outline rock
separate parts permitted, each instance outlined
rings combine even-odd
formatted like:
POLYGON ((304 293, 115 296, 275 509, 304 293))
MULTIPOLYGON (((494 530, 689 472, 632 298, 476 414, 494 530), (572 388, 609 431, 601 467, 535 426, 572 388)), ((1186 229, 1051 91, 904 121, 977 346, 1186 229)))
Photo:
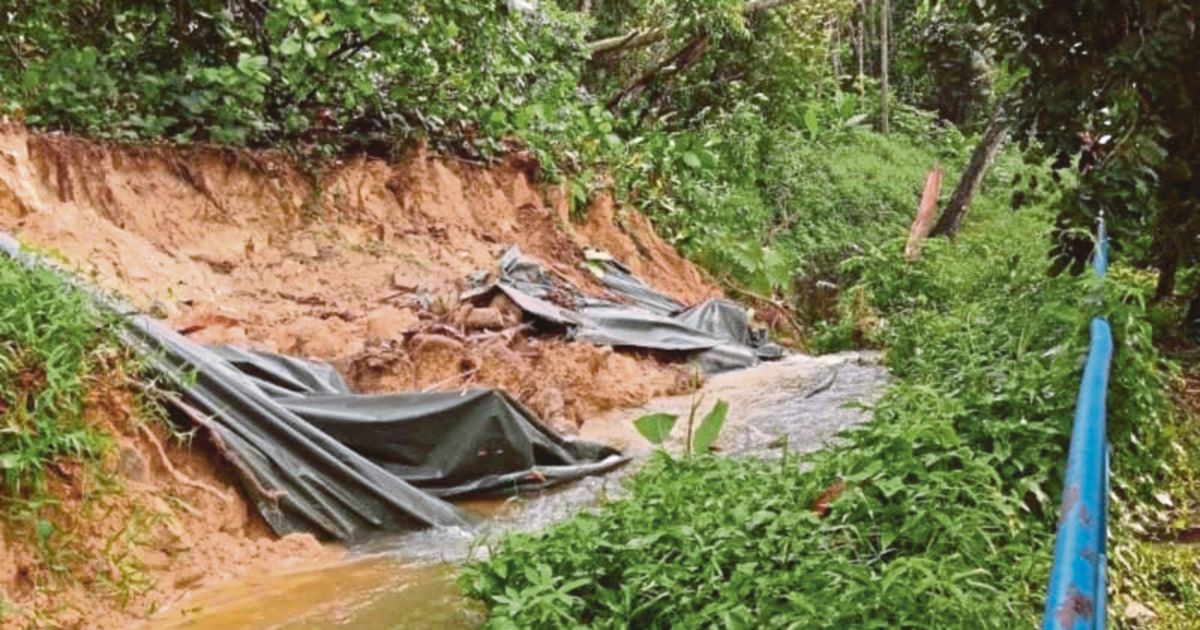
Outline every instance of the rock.
POLYGON ((495 295, 490 302, 489 306, 494 309, 499 310, 506 324, 515 324, 521 321, 524 316, 524 312, 506 295, 502 292, 497 291, 495 295))
POLYGON ((377 341, 397 338, 408 332, 415 330, 419 327, 420 321, 417 315, 410 309, 391 306, 383 306, 372 311, 366 316, 367 334, 368 341, 377 341))
POLYGON ((484 308, 473 308, 468 312, 464 322, 465 327, 469 330, 492 330, 504 328, 505 324, 504 319, 500 310, 495 308, 488 307, 484 308))
POLYGON ((392 284, 394 288, 403 291, 412 292, 417 290, 420 286, 419 280, 408 273, 403 271, 395 271, 392 277, 392 284))
POLYGON ((338 319, 326 320, 307 315, 298 318, 283 328, 276 336, 277 345, 286 353, 299 353, 310 357, 326 359, 353 353, 347 342, 347 337, 341 329, 346 327, 345 323, 338 319))
POLYGON ((1135 627, 1146 627, 1152 624, 1157 618, 1157 614, 1147 606, 1139 602, 1134 601, 1128 604, 1125 608, 1123 616, 1125 620, 1135 627))
POLYGON ((417 334, 412 339, 412 347, 419 351, 445 350, 455 352, 461 352, 464 348, 464 344, 460 341, 444 335, 434 334, 417 334))
POLYGON ((319 250, 315 242, 311 239, 306 238, 294 243, 291 248, 292 252, 305 258, 314 259, 319 257, 319 250))
POLYGON ((117 463, 118 471, 125 477, 132 480, 141 482, 146 480, 149 476, 149 469, 148 464, 140 451, 130 443, 122 443, 119 449, 117 463))

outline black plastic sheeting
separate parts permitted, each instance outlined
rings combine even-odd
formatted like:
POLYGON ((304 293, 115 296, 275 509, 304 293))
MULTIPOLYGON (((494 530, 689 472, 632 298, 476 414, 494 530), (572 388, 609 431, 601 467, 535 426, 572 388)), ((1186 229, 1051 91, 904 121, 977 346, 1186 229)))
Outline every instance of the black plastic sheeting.
MULTIPOLYGON (((178 394, 173 404, 194 422, 208 429, 218 449, 233 466, 260 513, 277 533, 306 532, 344 541, 359 540, 384 531, 426 526, 467 526, 470 518, 445 499, 462 495, 499 494, 538 489, 619 466, 627 460, 609 447, 561 438, 540 423, 537 418, 501 391, 489 389, 447 393, 354 395, 331 366, 290 357, 229 348, 209 348, 194 343, 125 304, 102 295, 66 274, 68 281, 92 295, 101 306, 121 314, 123 341, 148 359, 149 369, 165 379, 164 386, 178 394)), ((28 267, 53 265, 22 251, 17 241, 0 231, 0 249, 28 267)))
POLYGON ((507 249, 500 258, 498 275, 493 282, 487 283, 487 274, 476 274, 472 279, 475 286, 463 294, 463 300, 481 300, 496 291, 502 292, 527 314, 538 320, 563 328, 569 338, 600 345, 682 353, 692 357, 706 374, 753 366, 761 361, 781 358, 785 353, 781 347, 768 341, 764 331, 752 329, 745 309, 736 303, 721 299, 710 299, 690 308, 648 286, 617 261, 602 257, 592 260, 591 269, 598 275, 603 286, 620 301, 587 296, 565 280, 551 275, 536 261, 524 256, 516 246, 507 249))

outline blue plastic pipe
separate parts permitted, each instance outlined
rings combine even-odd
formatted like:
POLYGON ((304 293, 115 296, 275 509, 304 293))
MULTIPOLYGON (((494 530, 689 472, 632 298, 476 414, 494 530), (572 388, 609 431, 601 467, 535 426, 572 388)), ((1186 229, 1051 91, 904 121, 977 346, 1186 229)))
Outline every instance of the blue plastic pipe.
MULTIPOLYGON (((1092 320, 1090 330, 1091 342, 1078 396, 1070 443, 1062 502, 1059 509, 1057 538, 1043 625, 1044 630, 1092 630, 1104 628, 1106 611, 1105 577, 1107 517, 1108 453, 1106 434, 1106 398, 1113 348, 1111 330, 1105 318, 1097 317, 1092 320)), ((1096 274, 1103 278, 1107 265, 1107 240, 1101 218, 1097 251, 1093 263, 1096 274)))

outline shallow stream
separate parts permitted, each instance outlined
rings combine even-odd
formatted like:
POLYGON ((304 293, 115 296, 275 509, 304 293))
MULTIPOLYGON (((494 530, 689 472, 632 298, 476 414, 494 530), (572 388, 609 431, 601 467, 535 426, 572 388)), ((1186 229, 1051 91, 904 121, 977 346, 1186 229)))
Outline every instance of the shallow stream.
MULTIPOLYGON (((476 628, 483 620, 483 610, 462 596, 456 584, 457 565, 487 551, 479 542, 507 531, 535 531, 621 493, 621 482, 651 450, 632 427, 632 420, 650 411, 675 413, 685 421, 694 405, 701 415, 719 399, 731 405, 727 424, 717 445, 730 455, 771 457, 785 445, 793 452, 813 451, 835 438, 837 433, 866 419, 886 380, 886 372, 871 353, 849 353, 817 357, 794 355, 783 360, 712 377, 696 395, 656 399, 639 408, 614 411, 586 423, 580 437, 611 444, 634 456, 631 464, 605 476, 589 478, 540 495, 503 500, 466 502, 460 505, 480 515, 482 524, 474 531, 454 529, 423 530, 382 539, 347 553, 341 560, 257 574, 197 590, 159 613, 147 623, 146 628, 226 629, 231 628, 286 629, 476 628)), ((676 439, 668 448, 682 449, 682 440, 676 439)))

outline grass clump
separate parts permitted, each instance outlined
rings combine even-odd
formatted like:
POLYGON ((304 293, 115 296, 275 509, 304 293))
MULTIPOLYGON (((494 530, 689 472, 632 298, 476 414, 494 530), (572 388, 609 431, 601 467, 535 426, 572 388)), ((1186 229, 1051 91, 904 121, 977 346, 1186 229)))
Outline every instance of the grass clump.
POLYGON ((932 241, 921 261, 909 267, 900 261, 901 241, 889 240, 849 262, 843 271, 858 282, 844 297, 844 320, 829 329, 821 343, 837 347, 854 337, 888 348, 887 361, 896 378, 876 407, 872 423, 845 434, 841 445, 806 457, 803 466, 701 457, 690 463, 657 459, 635 477, 629 496, 538 534, 512 534, 497 542, 489 559, 469 564, 461 580, 468 594, 489 606, 491 627, 556 627, 579 624, 601 627, 928 627, 1013 628, 1038 622, 1049 568, 1072 412, 1092 314, 1106 313, 1118 342, 1110 401, 1110 435, 1114 448, 1114 532, 1128 536, 1127 524, 1145 517, 1140 507, 1164 472, 1172 419, 1165 395, 1165 366, 1153 347, 1141 300, 1150 287, 1116 269, 1105 298, 1091 280, 1045 275, 1046 212, 1037 209, 1013 214, 997 199, 980 200, 966 232, 954 243, 932 241), (813 509, 822 496, 833 497, 826 509, 813 509))
POLYGON ((49 270, 28 271, 9 259, 0 257, 0 471, 11 495, 41 486, 43 471, 49 463, 60 457, 89 460, 97 458, 108 444, 104 433, 84 422, 84 407, 89 385, 98 367, 116 352, 116 345, 85 295, 69 287, 49 270))

